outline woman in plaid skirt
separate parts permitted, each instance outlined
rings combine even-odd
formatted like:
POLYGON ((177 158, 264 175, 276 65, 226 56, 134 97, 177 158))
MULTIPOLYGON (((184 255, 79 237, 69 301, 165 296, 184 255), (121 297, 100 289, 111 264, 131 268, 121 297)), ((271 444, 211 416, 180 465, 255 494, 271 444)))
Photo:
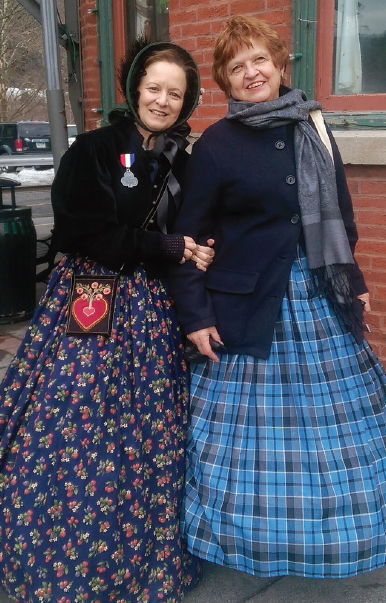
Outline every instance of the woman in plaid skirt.
POLYGON ((201 273, 188 263, 172 268, 170 281, 179 319, 190 342, 196 345, 196 358, 191 363, 191 425, 188 437, 188 459, 183 527, 191 552, 210 561, 264 577, 290 574, 311 577, 346 577, 386 565, 386 475, 385 372, 363 337, 363 312, 370 311, 369 294, 354 256, 357 234, 343 164, 332 135, 326 130, 317 101, 309 101, 301 90, 291 90, 282 84, 289 57, 284 42, 268 24, 251 17, 232 17, 215 41, 213 76, 230 101, 226 117, 207 129, 194 147, 185 180, 185 198, 174 228, 203 243, 211 235, 215 240, 215 258, 207 273, 201 273))

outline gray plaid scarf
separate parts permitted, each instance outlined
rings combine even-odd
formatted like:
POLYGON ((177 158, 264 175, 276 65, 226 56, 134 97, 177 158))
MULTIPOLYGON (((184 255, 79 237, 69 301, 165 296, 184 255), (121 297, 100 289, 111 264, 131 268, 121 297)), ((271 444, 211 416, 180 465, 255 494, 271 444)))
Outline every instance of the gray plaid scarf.
POLYGON ((277 99, 258 103, 240 101, 230 98, 228 106, 227 120, 237 120, 255 129, 268 129, 295 123, 294 142, 298 188, 298 194, 308 265, 316 276, 318 293, 328 296, 335 306, 351 304, 353 300, 353 294, 349 283, 350 267, 354 262, 339 206, 334 165, 327 149, 309 120, 309 111, 322 108, 318 102, 307 100, 305 94, 300 90, 281 87, 282 96, 277 99))

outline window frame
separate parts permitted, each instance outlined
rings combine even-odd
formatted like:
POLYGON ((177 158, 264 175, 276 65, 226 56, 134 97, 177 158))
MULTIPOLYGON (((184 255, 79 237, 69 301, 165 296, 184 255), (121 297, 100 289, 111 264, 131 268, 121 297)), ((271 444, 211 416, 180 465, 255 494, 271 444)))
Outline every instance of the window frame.
MULTIPOLYGON (((135 26, 133 22, 131 22, 130 15, 130 11, 135 15, 135 0, 125 0, 125 7, 127 30, 128 38, 131 40, 135 38, 136 35, 135 30, 135 26)), ((156 24, 156 4, 157 0, 151 0, 154 4, 153 8, 154 18, 156 24)), ((160 33, 155 30, 152 37, 156 38, 157 40, 161 40, 160 33)), ((170 28, 170 24, 167 33, 167 39, 161 41, 164 41, 170 41, 170 33, 169 35, 170 28)))
POLYGON ((293 87, 298 87, 304 90, 309 98, 315 98, 321 102, 327 122, 334 128, 386 128, 386 111, 381 109, 386 106, 386 94, 375 94, 355 95, 350 99, 350 95, 334 95, 325 91, 332 90, 333 42, 334 0, 293 0, 293 57, 291 81, 293 87), (363 96, 368 107, 363 109, 363 96))

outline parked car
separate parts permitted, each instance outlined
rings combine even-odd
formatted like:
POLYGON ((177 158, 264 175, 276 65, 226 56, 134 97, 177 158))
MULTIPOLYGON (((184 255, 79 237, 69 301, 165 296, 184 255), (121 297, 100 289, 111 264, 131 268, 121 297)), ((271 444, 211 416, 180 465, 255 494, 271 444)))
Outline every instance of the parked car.
MULTIPOLYGON (((18 122, 0 122, 0 154, 19 155, 34 153, 39 154, 52 154, 50 130, 49 122, 39 121, 22 121, 18 122)), ((3 169, 9 172, 15 172, 18 166, 9 166, 3 169)), ((50 166, 37 166, 40 167, 52 167, 50 166)))

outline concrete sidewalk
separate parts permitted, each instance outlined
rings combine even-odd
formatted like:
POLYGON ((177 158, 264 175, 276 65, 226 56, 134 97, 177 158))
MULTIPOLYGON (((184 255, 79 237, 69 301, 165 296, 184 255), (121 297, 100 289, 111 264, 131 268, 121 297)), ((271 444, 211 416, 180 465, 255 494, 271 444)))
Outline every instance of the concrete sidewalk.
MULTIPOLYGON (((201 585, 184 598, 184 603, 386 603, 386 570, 382 569, 347 579, 316 579, 293 577, 284 577, 268 579, 260 579, 238 571, 224 568, 211 563, 204 562, 204 575, 201 585)), ((15 603, 4 592, 0 590, 0 603, 15 603)), ((127 603, 134 603, 128 599, 127 603)), ((154 600, 148 603, 156 603, 154 600)))

